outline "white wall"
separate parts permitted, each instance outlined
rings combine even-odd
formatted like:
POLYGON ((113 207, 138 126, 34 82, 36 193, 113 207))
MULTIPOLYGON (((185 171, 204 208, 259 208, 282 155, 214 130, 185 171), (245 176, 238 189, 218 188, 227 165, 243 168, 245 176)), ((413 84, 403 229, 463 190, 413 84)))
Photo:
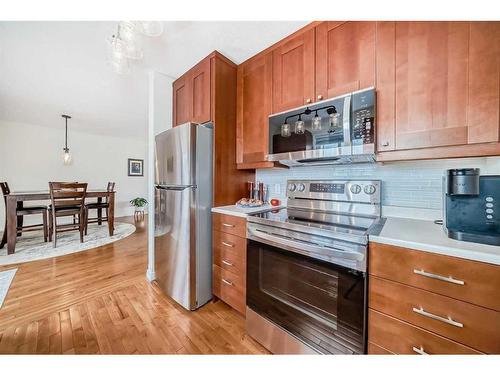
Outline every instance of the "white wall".
MULTIPOLYGON (((112 137, 72 131, 70 122, 69 127, 68 144, 73 160, 72 165, 65 166, 62 161, 64 142, 64 126, 58 129, 26 124, 0 122, 0 181, 8 181, 11 190, 25 190, 48 189, 48 181, 73 181, 88 182, 89 188, 106 188, 107 181, 115 181, 116 197, 115 216, 119 217, 133 214, 133 209, 129 204, 129 200, 138 196, 147 197, 147 143, 146 139, 112 137), (145 159, 145 177, 127 177, 127 162, 128 158, 145 159)), ((3 201, 0 205, 0 230, 3 230, 5 214, 3 201)))

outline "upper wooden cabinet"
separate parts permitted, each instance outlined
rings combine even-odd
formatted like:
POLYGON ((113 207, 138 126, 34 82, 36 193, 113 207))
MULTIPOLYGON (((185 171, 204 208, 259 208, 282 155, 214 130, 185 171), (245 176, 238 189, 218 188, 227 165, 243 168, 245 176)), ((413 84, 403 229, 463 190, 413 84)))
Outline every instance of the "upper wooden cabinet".
POLYGON ((469 64, 468 87, 468 143, 493 142, 499 141, 500 121, 500 22, 471 22, 469 33, 469 64))
POLYGON ((264 55, 260 55, 253 59, 249 60, 238 66, 237 75, 237 153, 236 160, 240 169, 247 168, 254 168, 271 167, 275 164, 266 161, 266 157, 268 152, 268 117, 272 112, 272 53, 268 53, 264 55))
POLYGON ((210 59, 205 58, 181 77, 173 83, 173 125, 176 126, 188 122, 203 123, 211 120, 210 105, 211 96, 210 87, 211 82, 210 59))
POLYGON ((499 153, 498 147, 478 148, 473 144, 499 141, 499 94, 500 22, 379 22, 377 26, 377 46, 376 50, 377 72, 377 113, 378 151, 401 151, 397 153, 382 155, 381 160, 392 160, 441 157, 474 156, 499 153), (416 150, 413 152, 402 152, 405 150, 416 150))
POLYGON ((184 76, 176 80, 173 84, 173 127, 187 122, 190 120, 190 97, 189 90, 187 84, 188 77, 184 76))
POLYGON ((316 27, 316 70, 315 74, 316 82, 316 95, 315 100, 322 100, 369 87, 375 86, 375 54, 376 22, 337 22, 329 21, 322 23, 316 27))
POLYGON ((315 86, 315 29, 309 29, 306 31, 298 34, 285 43, 279 45, 272 51, 273 65, 273 74, 272 78, 273 86, 273 113, 280 112, 309 103, 314 102, 315 86))

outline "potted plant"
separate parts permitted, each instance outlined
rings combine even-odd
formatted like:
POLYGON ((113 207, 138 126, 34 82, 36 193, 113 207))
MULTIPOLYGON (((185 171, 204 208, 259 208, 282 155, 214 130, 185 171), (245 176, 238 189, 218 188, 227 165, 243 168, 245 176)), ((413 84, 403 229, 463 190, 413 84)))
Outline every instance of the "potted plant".
POLYGON ((144 211, 145 207, 148 203, 146 199, 141 197, 137 197, 131 200, 130 199, 130 204, 135 207, 134 217, 135 216, 144 216, 144 211))

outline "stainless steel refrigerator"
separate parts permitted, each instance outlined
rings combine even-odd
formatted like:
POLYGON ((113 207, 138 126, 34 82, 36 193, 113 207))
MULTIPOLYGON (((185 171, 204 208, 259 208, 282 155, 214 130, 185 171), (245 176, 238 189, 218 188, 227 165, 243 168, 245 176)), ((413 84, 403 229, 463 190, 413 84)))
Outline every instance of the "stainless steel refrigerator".
POLYGON ((203 305, 212 298, 211 283, 211 221, 213 157, 212 148, 213 130, 211 124, 197 125, 190 122, 168 130, 155 137, 155 166, 156 170, 155 185, 155 267, 156 281, 163 291, 186 309, 193 310, 203 305))

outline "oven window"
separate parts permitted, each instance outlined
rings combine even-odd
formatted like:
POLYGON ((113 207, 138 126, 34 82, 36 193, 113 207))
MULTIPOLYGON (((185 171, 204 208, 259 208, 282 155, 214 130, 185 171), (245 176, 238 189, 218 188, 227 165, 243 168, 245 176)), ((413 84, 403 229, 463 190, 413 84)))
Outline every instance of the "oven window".
POLYGON ((322 353, 337 353, 347 354, 364 352, 365 300, 365 277, 363 273, 310 258, 255 241, 249 240, 247 252, 248 256, 247 289, 247 305, 253 310, 287 331, 300 340, 322 353))

